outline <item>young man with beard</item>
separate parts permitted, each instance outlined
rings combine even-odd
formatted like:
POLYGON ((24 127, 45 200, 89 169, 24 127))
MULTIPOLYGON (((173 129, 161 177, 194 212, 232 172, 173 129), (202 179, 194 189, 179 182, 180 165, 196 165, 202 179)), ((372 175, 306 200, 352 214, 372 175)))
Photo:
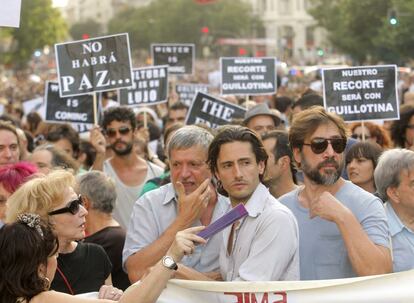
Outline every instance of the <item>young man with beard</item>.
POLYGON ((280 201, 292 210, 298 220, 300 236, 300 269, 301 279, 308 280, 343 278, 388 273, 392 271, 392 264, 389 246, 389 231, 385 212, 381 202, 378 198, 340 177, 344 162, 344 151, 346 143, 346 127, 344 121, 334 114, 326 111, 321 107, 314 107, 297 114, 289 131, 289 141, 296 162, 304 174, 304 186, 297 189, 281 197, 280 201))
POLYGON ((114 218, 126 229, 132 212, 133 206, 139 195, 146 181, 159 176, 163 173, 163 169, 139 157, 133 150, 134 138, 136 134, 136 122, 134 113, 131 109, 124 107, 115 107, 107 110, 104 114, 102 126, 105 137, 98 128, 91 130, 91 142, 97 152, 96 159, 91 169, 102 171, 113 179, 116 185, 117 199, 116 207, 113 214, 114 218), (113 157, 105 160, 106 144, 108 143, 113 152, 113 157))

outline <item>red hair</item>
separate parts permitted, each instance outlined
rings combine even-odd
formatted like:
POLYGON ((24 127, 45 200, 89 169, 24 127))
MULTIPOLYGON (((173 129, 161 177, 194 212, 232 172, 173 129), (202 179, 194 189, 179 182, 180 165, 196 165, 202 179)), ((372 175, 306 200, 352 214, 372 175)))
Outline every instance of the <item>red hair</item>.
POLYGON ((3 185, 4 189, 11 193, 14 193, 20 185, 27 181, 29 178, 31 176, 37 172, 37 167, 31 163, 25 162, 18 162, 18 163, 7 165, 0 168, 0 183, 3 185))

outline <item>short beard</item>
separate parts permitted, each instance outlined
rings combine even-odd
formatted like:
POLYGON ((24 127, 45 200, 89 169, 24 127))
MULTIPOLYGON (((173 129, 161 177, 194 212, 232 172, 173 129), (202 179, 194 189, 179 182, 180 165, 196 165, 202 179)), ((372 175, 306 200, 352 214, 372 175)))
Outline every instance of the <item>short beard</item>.
POLYGON ((319 185, 324 185, 328 186, 336 183, 340 177, 344 166, 343 161, 339 163, 332 158, 327 159, 324 161, 318 164, 316 168, 312 168, 309 163, 305 159, 302 153, 301 169, 303 172, 310 180, 319 185), (326 164, 335 164, 335 171, 331 173, 320 174, 319 170, 326 164))
POLYGON ((115 145, 120 142, 115 142, 115 143, 111 145, 111 148, 116 155, 119 156, 124 156, 129 155, 132 151, 133 147, 133 143, 126 143, 125 142, 126 146, 124 149, 120 150, 115 148, 115 145))

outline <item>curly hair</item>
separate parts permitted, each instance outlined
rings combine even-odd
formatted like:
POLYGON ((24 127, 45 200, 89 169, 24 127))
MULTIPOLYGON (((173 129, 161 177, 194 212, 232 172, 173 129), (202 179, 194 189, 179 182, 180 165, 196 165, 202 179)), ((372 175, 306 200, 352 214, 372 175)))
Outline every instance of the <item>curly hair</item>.
POLYGON ((110 108, 104 112, 104 116, 101 125, 105 131, 109 124, 114 121, 125 122, 129 121, 131 125, 132 129, 136 130, 137 124, 135 116, 135 115, 132 109, 131 108, 120 106, 122 107, 114 107, 110 108))
POLYGON ((6 224, 0 231, 0 302, 20 302, 17 300, 24 300, 24 302, 28 302, 35 296, 44 291, 48 290, 49 285, 49 281, 39 275, 39 265, 47 266, 48 257, 53 256, 58 250, 58 242, 49 225, 43 222, 40 223, 40 227, 43 233, 43 238, 35 228, 30 227, 26 224, 21 222, 16 222, 11 224, 6 224))

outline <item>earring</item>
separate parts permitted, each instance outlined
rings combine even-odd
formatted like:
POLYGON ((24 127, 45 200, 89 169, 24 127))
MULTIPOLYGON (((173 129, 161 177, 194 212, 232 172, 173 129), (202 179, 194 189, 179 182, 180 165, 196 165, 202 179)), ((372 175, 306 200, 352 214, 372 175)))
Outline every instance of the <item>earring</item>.
POLYGON ((47 277, 43 277, 44 282, 45 286, 45 290, 49 290, 50 288, 51 282, 49 278, 47 277))

